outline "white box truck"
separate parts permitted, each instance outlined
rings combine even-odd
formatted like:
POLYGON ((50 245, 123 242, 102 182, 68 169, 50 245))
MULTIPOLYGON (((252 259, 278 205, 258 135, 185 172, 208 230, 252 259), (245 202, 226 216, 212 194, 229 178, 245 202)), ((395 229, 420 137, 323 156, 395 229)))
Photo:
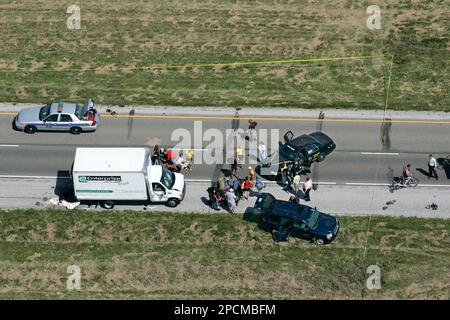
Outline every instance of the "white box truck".
POLYGON ((150 155, 150 148, 77 148, 71 173, 75 196, 79 201, 100 203, 104 208, 112 209, 117 202, 123 201, 164 203, 171 207, 177 206, 184 198, 186 190, 184 178, 182 174, 172 172, 159 165, 152 165, 150 155))

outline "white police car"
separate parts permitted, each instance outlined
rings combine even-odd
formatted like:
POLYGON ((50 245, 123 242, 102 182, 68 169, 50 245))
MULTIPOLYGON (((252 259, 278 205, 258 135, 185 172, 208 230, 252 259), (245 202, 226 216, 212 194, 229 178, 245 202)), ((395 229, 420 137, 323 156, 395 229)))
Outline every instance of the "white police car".
POLYGON ((85 105, 82 106, 78 104, 61 102, 54 102, 42 107, 33 107, 20 110, 14 122, 16 128, 30 134, 32 134, 39 130, 46 131, 68 131, 73 134, 80 134, 81 132, 94 131, 98 128, 100 118, 94 106, 94 101, 89 98, 85 105))

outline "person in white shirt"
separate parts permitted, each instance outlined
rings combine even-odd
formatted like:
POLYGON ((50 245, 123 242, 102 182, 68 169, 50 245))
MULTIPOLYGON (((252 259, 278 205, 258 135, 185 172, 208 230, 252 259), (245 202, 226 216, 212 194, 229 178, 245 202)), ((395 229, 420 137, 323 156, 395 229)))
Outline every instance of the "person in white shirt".
POLYGON ((229 208, 231 214, 235 214, 236 206, 236 196, 233 189, 228 189, 230 190, 226 193, 226 197, 229 208))
POLYGON ((429 174, 428 178, 434 177, 432 176, 434 175, 436 179, 437 180, 438 180, 438 176, 436 170, 437 162, 435 158, 430 153, 428 163, 429 174))
POLYGON ((258 154, 259 160, 262 165, 265 165, 266 163, 267 154, 266 153, 266 148, 264 144, 265 143, 260 143, 257 148, 258 148, 258 154))
POLYGON ((297 200, 298 202, 299 200, 299 193, 301 185, 301 178, 299 174, 296 174, 293 179, 293 187, 295 192, 295 196, 297 200))
POLYGON ((176 158, 174 163, 178 166, 179 166, 183 169, 187 170, 191 170, 191 164, 184 159, 183 154, 184 153, 179 153, 179 156, 176 158))

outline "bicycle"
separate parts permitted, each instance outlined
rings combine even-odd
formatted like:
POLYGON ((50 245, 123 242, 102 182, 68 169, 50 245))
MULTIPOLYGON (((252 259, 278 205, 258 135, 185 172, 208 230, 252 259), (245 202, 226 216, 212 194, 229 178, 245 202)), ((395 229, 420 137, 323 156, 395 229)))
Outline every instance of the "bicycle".
POLYGON ((405 180, 401 177, 394 177, 393 180, 392 184, 389 187, 391 191, 395 190, 399 190, 401 188, 411 187, 415 187, 418 185, 419 181, 417 178, 413 177, 409 177, 404 181, 405 180))

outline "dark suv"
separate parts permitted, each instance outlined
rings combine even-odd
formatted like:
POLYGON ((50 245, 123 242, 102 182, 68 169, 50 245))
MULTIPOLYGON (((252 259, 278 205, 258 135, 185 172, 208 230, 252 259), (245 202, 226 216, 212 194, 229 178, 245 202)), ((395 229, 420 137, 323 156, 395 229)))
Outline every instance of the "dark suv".
POLYGON ((280 161, 292 161, 299 160, 300 164, 305 166, 309 166, 314 162, 320 162, 336 148, 336 145, 332 139, 327 135, 319 131, 308 134, 304 134, 294 138, 293 132, 289 131, 284 135, 284 145, 281 141, 279 144, 279 155, 280 161))
POLYGON ((339 231, 339 222, 334 216, 320 212, 311 207, 277 199, 271 193, 264 193, 258 197, 253 208, 248 208, 244 215, 244 219, 250 221, 258 222, 261 228, 272 233, 274 241, 286 241, 289 235, 295 236, 313 241, 317 244, 323 244, 332 242, 336 237, 339 231))

